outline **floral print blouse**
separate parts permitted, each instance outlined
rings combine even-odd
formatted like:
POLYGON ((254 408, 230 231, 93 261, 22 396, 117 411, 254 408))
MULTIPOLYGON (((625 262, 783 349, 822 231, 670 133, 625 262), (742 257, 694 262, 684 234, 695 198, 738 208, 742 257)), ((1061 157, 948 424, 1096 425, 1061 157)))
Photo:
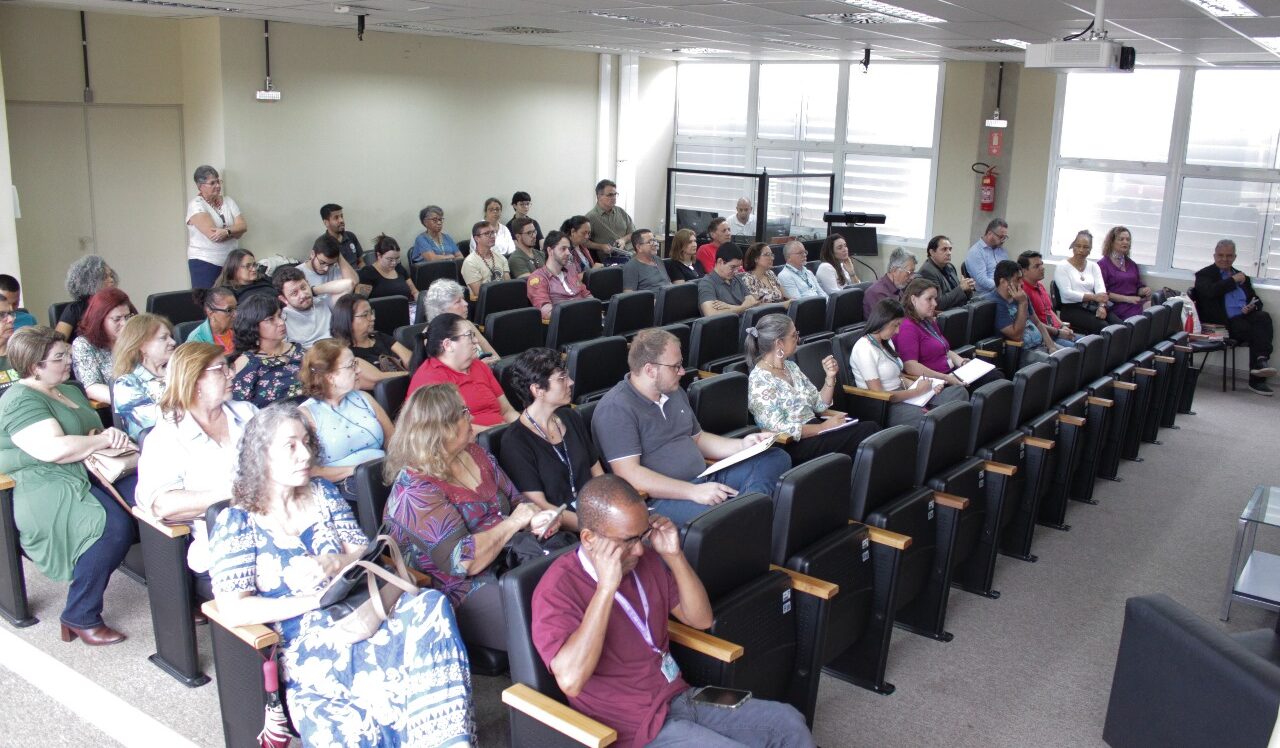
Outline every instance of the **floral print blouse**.
POLYGON ((407 564, 433 578, 433 587, 445 593, 456 608, 475 588, 497 580, 489 570, 468 576, 462 565, 474 559, 475 545, 473 535, 490 529, 502 521, 511 509, 528 499, 519 492, 491 455, 474 443, 466 448, 481 472, 480 482, 473 491, 406 467, 401 470, 392 488, 383 514, 388 532, 400 546, 407 564))
POLYGON ((763 282, 752 273, 748 272, 741 273, 742 280, 749 293, 754 296, 762 303, 779 303, 788 300, 773 270, 767 270, 763 282))
POLYGON ((96 347, 82 336, 72 341, 71 352, 73 370, 76 379, 84 385, 101 384, 110 386, 112 379, 112 362, 110 350, 96 347))
POLYGON ((758 366, 752 368, 749 380, 748 407, 759 427, 763 430, 789 434, 793 439, 800 439, 803 425, 819 413, 828 409, 829 405, 822 400, 820 392, 794 361, 786 361, 785 365, 791 384, 758 366))
POLYGON ((275 401, 300 395, 303 389, 299 376, 303 355, 302 346, 292 343, 284 353, 273 355, 264 355, 254 351, 244 352, 249 363, 233 378, 232 399, 250 402, 263 409, 275 401))
POLYGON ((159 415, 158 402, 165 389, 166 380, 159 378, 139 363, 133 371, 118 378, 112 386, 112 391, 115 411, 120 417, 130 438, 136 439, 143 430, 154 426, 159 415))

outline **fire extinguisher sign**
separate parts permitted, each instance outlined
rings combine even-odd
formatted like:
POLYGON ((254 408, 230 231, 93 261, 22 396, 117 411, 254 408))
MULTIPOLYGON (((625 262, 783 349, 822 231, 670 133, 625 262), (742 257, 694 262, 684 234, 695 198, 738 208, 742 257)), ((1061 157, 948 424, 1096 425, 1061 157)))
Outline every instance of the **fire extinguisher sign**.
POLYGON ((1003 148, 1003 132, 998 130, 993 130, 988 135, 988 155, 995 157, 1001 156, 1003 148))

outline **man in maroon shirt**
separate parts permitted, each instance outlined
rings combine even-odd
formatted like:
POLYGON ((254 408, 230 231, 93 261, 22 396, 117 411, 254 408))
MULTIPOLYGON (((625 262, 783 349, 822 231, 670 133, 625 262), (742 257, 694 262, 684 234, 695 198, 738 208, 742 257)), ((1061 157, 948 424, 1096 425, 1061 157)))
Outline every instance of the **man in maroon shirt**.
POLYGON ((544 320, 549 320, 554 306, 565 301, 590 298, 591 294, 571 260, 571 248, 557 244, 557 246, 549 247, 545 265, 529 274, 526 280, 526 293, 531 305, 539 309, 544 320))
POLYGON ((1022 285, 1035 314, 1044 324, 1056 344, 1060 346, 1074 346, 1074 335, 1069 326, 1064 323, 1053 310, 1050 294, 1042 282, 1045 274, 1042 256, 1038 251, 1029 250, 1021 253, 1017 261, 1023 272, 1022 285))
POLYGON ((582 541, 577 552, 563 555, 550 566, 534 593, 532 636, 535 647, 574 708, 618 731, 618 746, 694 744, 811 747, 815 745, 800 713, 788 704, 751 698, 735 709, 696 704, 669 651, 668 614, 694 628, 706 628, 714 620, 706 591, 681 551, 677 528, 668 518, 649 513, 643 499, 621 477, 606 475, 591 479, 579 492, 577 508, 582 541), (647 555, 646 544, 656 553, 647 555))

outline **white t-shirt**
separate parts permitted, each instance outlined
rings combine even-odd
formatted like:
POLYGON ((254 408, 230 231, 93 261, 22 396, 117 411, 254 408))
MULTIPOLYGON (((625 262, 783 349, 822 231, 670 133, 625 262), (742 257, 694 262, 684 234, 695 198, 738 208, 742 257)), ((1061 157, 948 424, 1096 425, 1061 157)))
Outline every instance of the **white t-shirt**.
POLYGON ((738 222, 736 212, 728 217, 727 221, 731 230, 731 234, 735 236, 746 235, 754 236, 756 229, 756 225, 757 219, 754 213, 749 216, 746 222, 738 222))
POLYGON ((867 379, 879 379, 882 387, 885 391, 896 391, 901 389, 902 364, 900 359, 878 345, 870 335, 864 335, 857 340, 851 352, 850 365, 856 384, 859 388, 867 388, 867 379))
POLYGON ((1073 267, 1068 260, 1064 259, 1057 263, 1053 280, 1058 287, 1062 303, 1067 304, 1080 304, 1085 293, 1092 294, 1106 293, 1105 283, 1100 268, 1096 262, 1091 260, 1086 260, 1084 272, 1082 272, 1073 267))
POLYGON ((198 195, 189 202, 186 213, 188 236, 187 254, 189 259, 199 260, 220 266, 224 264, 229 253, 239 247, 238 238, 231 238, 222 242, 214 242, 190 222, 192 217, 203 212, 210 216, 215 228, 230 228, 242 213, 235 201, 227 196, 223 196, 221 209, 215 208, 198 195))
POLYGON ((840 286, 838 279, 838 275, 835 266, 826 262, 822 262, 819 266, 815 274, 821 286, 828 294, 832 294, 847 286, 847 284, 853 282, 853 278, 846 267, 846 286, 840 286))
POLYGON ((508 256, 516 249, 513 236, 505 224, 500 224, 496 230, 494 252, 503 256, 508 256))
MULTIPOLYGON (((341 263, 333 264, 323 276, 316 272, 308 259, 297 266, 312 287, 323 285, 330 282, 343 279, 341 263)), ((317 294, 316 303, 324 306, 331 310, 335 302, 339 296, 334 294, 317 294)))

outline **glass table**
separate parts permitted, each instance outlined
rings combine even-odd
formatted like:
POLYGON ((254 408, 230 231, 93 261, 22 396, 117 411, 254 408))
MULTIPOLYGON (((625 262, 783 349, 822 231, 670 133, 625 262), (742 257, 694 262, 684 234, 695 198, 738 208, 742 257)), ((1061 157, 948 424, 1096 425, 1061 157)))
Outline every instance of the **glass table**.
POLYGON ((1232 602, 1236 600, 1272 611, 1280 611, 1280 555, 1254 549, 1257 531, 1260 526, 1280 528, 1280 487, 1258 485, 1240 517, 1220 620, 1228 621, 1232 602))

